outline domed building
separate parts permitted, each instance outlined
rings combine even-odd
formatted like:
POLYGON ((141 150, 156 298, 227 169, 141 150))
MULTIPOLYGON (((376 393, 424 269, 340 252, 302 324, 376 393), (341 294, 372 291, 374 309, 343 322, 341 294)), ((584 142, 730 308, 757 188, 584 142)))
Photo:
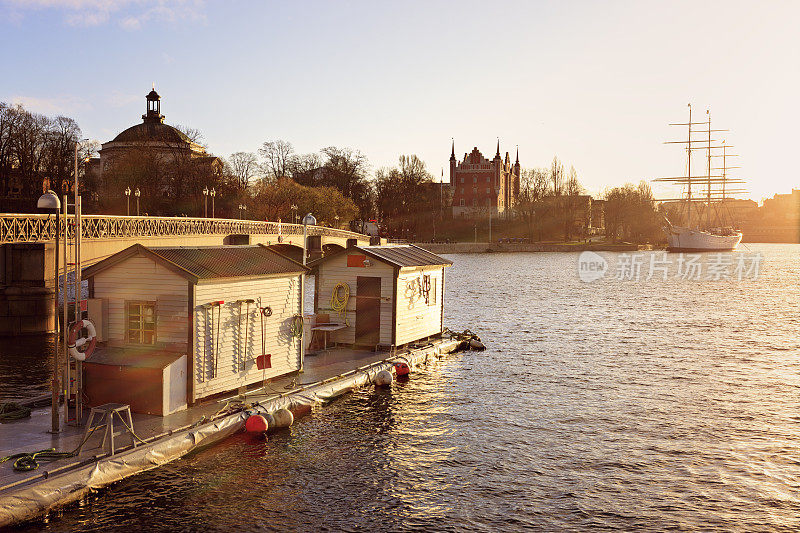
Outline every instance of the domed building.
MULTIPOLYGON (((150 198, 160 198, 159 204, 164 205, 164 200, 186 194, 194 189, 212 185, 223 173, 223 163, 219 158, 209 154, 203 146, 189 138, 184 132, 164 122, 165 116, 161 114, 161 98, 154 88, 146 96, 146 112, 142 117, 142 122, 132 126, 119 133, 114 139, 101 145, 98 158, 94 158, 87 163, 86 176, 99 185, 100 194, 118 198, 127 187, 142 189, 143 197, 146 189, 150 198)), ((165 210, 154 205, 148 210, 157 212, 165 210)))
POLYGON ((116 156, 128 152, 131 148, 140 149, 145 147, 150 150, 163 152, 165 156, 174 157, 179 154, 190 158, 207 157, 208 155, 203 147, 189 139, 184 133, 174 127, 164 123, 165 116, 161 114, 161 98, 154 88, 146 95, 147 107, 147 112, 142 116, 143 122, 126 129, 120 133, 112 140, 103 144, 100 153, 101 163, 111 162, 116 156))

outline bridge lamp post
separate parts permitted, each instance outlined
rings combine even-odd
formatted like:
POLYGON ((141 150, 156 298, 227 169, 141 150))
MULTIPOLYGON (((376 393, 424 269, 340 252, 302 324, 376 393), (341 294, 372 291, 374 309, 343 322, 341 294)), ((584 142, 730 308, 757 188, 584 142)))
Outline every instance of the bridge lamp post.
POLYGON ((139 199, 141 195, 141 190, 137 187, 135 190, 134 194, 136 198, 136 205, 137 217, 140 216, 140 208, 139 199))
POLYGON ((211 188, 213 189, 210 189, 209 194, 211 196, 212 202, 212 219, 215 218, 215 200, 216 192, 215 188, 211 188))
POLYGON ((203 187, 205 188, 201 191, 204 196, 204 218, 207 218, 207 203, 209 191, 207 187, 203 187))
POLYGON ((125 187, 127 188, 123 191, 126 197, 126 212, 127 216, 130 216, 130 199, 131 191, 130 187, 125 187))
POLYGON ((292 220, 291 218, 292 223, 296 223, 297 221, 297 217, 296 212, 298 208, 297 205, 293 204, 290 207, 292 211, 292 220))
MULTIPOLYGON (((307 229, 309 225, 315 226, 317 222, 315 217, 309 212, 303 219, 303 236, 302 263, 304 267, 307 262, 307 229)), ((304 298, 305 300, 305 280, 306 274, 305 270, 301 275, 300 299, 301 315, 305 320, 304 298)), ((301 346, 300 359, 300 371, 304 371, 305 341, 304 336, 305 330, 305 326, 300 337, 301 346)))
POLYGON ((243 219, 243 212, 247 213, 246 212, 247 210, 247 206, 243 204, 239 204, 238 209, 239 207, 239 219, 243 219))
POLYGON ((55 214, 55 231, 54 240, 55 244, 54 269, 54 326, 56 334, 54 342, 55 350, 53 364, 51 387, 52 396, 51 403, 51 433, 58 433, 60 430, 60 421, 58 405, 59 400, 60 380, 59 371, 60 367, 59 360, 59 348, 58 317, 59 313, 58 296, 59 261, 60 221, 61 203, 57 195, 51 190, 39 197, 37 204, 37 208, 48 214, 55 214))

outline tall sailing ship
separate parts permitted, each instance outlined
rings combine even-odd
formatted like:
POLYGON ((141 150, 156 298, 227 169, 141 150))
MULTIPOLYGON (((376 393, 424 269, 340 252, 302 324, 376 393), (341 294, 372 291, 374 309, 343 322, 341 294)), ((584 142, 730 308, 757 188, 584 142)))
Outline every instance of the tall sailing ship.
POLYGON ((735 195, 745 191, 741 189, 732 189, 728 185, 744 183, 742 180, 727 178, 727 171, 733 167, 727 166, 728 148, 724 141, 718 146, 712 146, 711 132, 722 132, 728 130, 712 130, 710 113, 706 110, 707 120, 703 122, 692 122, 692 109, 689 103, 689 119, 687 123, 669 124, 673 126, 688 126, 688 138, 684 141, 670 141, 666 144, 684 144, 687 155, 686 176, 656 178, 654 182, 666 182, 683 187, 683 194, 680 198, 664 200, 666 202, 676 202, 679 210, 671 216, 676 219, 674 224, 666 215, 664 229, 667 234, 669 251, 730 251, 735 249, 742 240, 742 232, 734 228, 729 219, 725 203, 735 195), (694 150, 705 150, 707 162, 705 175, 692 175, 692 155, 694 150), (716 157, 722 157, 722 167, 712 167, 712 161, 716 157), (721 154, 712 152, 722 150, 721 154), (719 170, 722 174, 713 174, 719 170))

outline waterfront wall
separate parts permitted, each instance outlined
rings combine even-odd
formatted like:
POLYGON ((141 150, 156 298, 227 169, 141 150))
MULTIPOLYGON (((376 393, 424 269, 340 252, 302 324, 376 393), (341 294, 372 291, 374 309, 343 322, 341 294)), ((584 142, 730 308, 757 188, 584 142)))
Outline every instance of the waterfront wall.
POLYGON ((529 243, 473 243, 419 243, 418 246, 437 254, 478 253, 513 252, 561 252, 604 251, 623 252, 653 249, 651 245, 613 244, 559 244, 529 243))

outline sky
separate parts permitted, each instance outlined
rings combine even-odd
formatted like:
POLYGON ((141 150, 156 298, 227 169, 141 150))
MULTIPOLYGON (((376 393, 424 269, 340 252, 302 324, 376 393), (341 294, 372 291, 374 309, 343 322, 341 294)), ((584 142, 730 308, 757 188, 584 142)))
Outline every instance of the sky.
MULTIPOLYGON (((212 154, 225 157, 236 151, 256 151, 266 140, 285 139, 301 154, 331 145, 361 149, 374 169, 396 164, 400 154, 418 154, 436 178, 448 170, 451 138, 459 158, 476 146, 491 159, 499 136, 502 155, 518 146, 522 168, 549 166, 554 156, 576 169, 581 182, 591 195, 628 182, 685 174, 685 156, 679 147, 662 142, 685 138, 685 129, 667 124, 687 121, 687 102, 701 120, 709 109, 713 127, 730 129, 721 136, 739 157, 729 161, 756 201, 800 187, 800 177, 794 159, 800 96, 800 1, 762 1, 550 1, 354 1, 46 0, 0 0, 0 101, 20 103, 34 112, 75 117, 86 137, 107 143, 120 131, 141 121, 146 95, 154 82, 167 123, 199 129, 212 154)), ((656 186, 656 196, 673 197, 676 192, 656 186)))

